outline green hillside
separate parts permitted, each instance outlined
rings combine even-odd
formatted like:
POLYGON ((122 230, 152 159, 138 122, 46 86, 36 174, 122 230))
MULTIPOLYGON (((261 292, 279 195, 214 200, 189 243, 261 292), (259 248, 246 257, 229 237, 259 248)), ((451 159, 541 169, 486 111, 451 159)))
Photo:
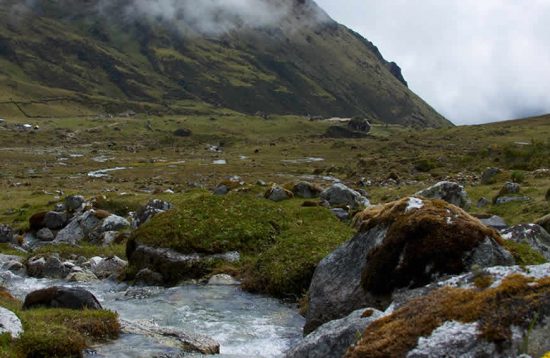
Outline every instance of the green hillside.
POLYGON ((375 46, 354 32, 328 18, 314 2, 287 0, 281 2, 292 3, 292 10, 274 26, 243 26, 213 35, 201 33, 185 19, 171 21, 153 16, 130 16, 127 10, 131 0, 104 2, 96 0, 74 2, 66 0, 39 0, 30 6, 7 0, 0 3, 0 16, 8 21, 0 22, 0 108, 2 116, 18 111, 29 117, 73 116, 130 111, 154 113, 206 113, 214 107, 225 108, 245 113, 292 114, 319 116, 363 116, 385 122, 428 127, 449 126, 449 122, 408 89, 397 65, 384 60, 375 46))

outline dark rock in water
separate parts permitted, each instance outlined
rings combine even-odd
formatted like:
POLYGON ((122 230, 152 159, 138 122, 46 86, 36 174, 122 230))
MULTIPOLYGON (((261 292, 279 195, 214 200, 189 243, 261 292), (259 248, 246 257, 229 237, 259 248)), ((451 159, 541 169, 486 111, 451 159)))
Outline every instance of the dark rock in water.
POLYGON ((43 220, 43 225, 47 228, 53 230, 57 230, 62 229, 66 222, 66 216, 62 213, 54 211, 49 211, 51 212, 46 213, 43 220))
POLYGON ((27 272, 30 277, 43 278, 53 278, 62 279, 66 277, 71 271, 72 267, 66 265, 55 255, 44 257, 33 257, 28 260, 26 266, 27 268, 27 272))
POLYGON ((482 173, 481 178, 481 184, 486 185, 493 184, 495 180, 495 177, 502 172, 502 170, 498 168, 488 168, 482 173))
POLYGON ((55 287, 48 288, 31 292, 26 297, 23 305, 23 309, 30 309, 40 307, 53 308, 84 309, 102 309, 102 307, 94 295, 90 292, 81 288, 55 287))
POLYGON ((142 269, 136 274, 135 278, 135 282, 139 284, 147 285, 152 286, 162 285, 164 284, 164 280, 162 275, 147 268, 143 269, 142 269))
POLYGON ((349 220, 350 216, 348 212, 348 211, 345 210, 340 208, 332 208, 331 211, 339 220, 344 221, 349 220))
POLYGON ((298 344, 285 353, 285 358, 303 358, 326 357, 343 357, 350 346, 356 342, 358 333, 362 333, 368 325, 382 316, 382 312, 376 310, 363 308, 352 313, 346 317, 338 320, 334 320, 324 324, 301 340, 298 344))
POLYGON ((368 133, 352 130, 346 127, 336 126, 332 126, 328 128, 327 129, 324 135, 324 136, 328 138, 363 138, 368 137, 368 133))
POLYGON ((550 232, 550 214, 534 221, 536 222, 534 223, 541 226, 548 232, 550 232))
POLYGON ((48 228, 42 228, 37 232, 36 236, 39 240, 49 242, 49 241, 53 241, 55 237, 52 231, 48 228))
POLYGON ((40 212, 32 215, 29 219, 29 226, 31 230, 36 231, 37 231, 44 227, 44 219, 47 213, 48 212, 40 212))
POLYGON ((371 130, 371 125, 367 119, 357 117, 353 117, 348 123, 347 126, 349 130, 367 133, 371 130))
POLYGON ((489 227, 491 227, 495 229, 500 230, 507 228, 508 226, 504 219, 499 216, 494 215, 492 216, 488 215, 486 216, 478 217, 481 222, 485 225, 489 227))
POLYGON ((341 318, 362 307, 373 307, 384 309, 389 305, 393 293, 396 289, 421 287, 444 275, 458 274, 469 270, 474 265, 485 267, 500 265, 510 265, 514 263, 513 256, 501 246, 502 240, 496 231, 487 227, 458 207, 416 198, 407 198, 381 206, 367 209, 355 218, 362 225, 359 233, 322 260, 316 268, 309 290, 309 305, 304 332, 311 332, 320 325, 331 320, 341 318))
POLYGON ((171 203, 157 199, 154 199, 141 208, 133 215, 132 226, 136 228, 140 226, 156 215, 171 209, 173 207, 171 203))
POLYGON ((127 256, 129 259, 130 266, 138 271, 147 268, 162 275, 162 282, 166 284, 175 284, 183 280, 198 279, 211 272, 213 264, 217 262, 237 262, 241 259, 238 252, 230 252, 222 254, 206 255, 201 255, 196 253, 190 254, 183 254, 173 250, 165 248, 155 248, 140 244, 135 241, 129 241, 127 247, 127 256))
POLYGON ((467 209, 471 206, 471 202, 463 186, 454 182, 444 181, 436 184, 431 187, 421 191, 417 192, 415 195, 424 197, 430 199, 439 199, 444 200, 463 209, 467 209))
POLYGON ((278 202, 290 199, 294 197, 294 194, 290 191, 278 185, 274 185, 266 191, 264 195, 265 198, 270 200, 273 201, 278 202))
POLYGON ((368 199, 364 197, 358 192, 352 189, 341 183, 335 183, 329 188, 323 191, 320 196, 321 200, 326 201, 332 207, 348 207, 351 209, 360 209, 370 205, 370 203, 368 199))
POLYGON ((502 230, 501 233, 502 238, 513 241, 517 243, 526 244, 539 253, 544 256, 546 260, 550 261, 550 234, 541 226, 534 224, 521 224, 502 230))
POLYGON ((83 204, 86 202, 84 197, 79 195, 73 195, 65 198, 65 206, 68 211, 71 212, 75 211, 81 208, 82 208, 83 204))
POLYGON ((188 137, 192 135, 192 134, 191 130, 184 128, 179 128, 173 132, 174 136, 181 137, 188 137))
POLYGON ((0 224, 0 243, 9 243, 13 242, 14 234, 15 234, 12 228, 6 225, 2 224, 0 224))
POLYGON ((528 201, 532 200, 528 197, 524 196, 502 196, 504 197, 499 197, 495 199, 495 203, 496 205, 500 205, 512 202, 521 201, 528 201))
POLYGON ((295 196, 299 198, 311 199, 312 198, 317 198, 323 190, 321 187, 315 184, 303 181, 298 183, 293 186, 292 191, 295 196))

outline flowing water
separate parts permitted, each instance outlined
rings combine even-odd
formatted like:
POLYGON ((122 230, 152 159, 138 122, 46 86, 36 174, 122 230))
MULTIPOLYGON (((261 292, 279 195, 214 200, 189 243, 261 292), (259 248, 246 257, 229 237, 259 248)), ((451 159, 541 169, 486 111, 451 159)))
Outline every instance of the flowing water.
MULTIPOLYGON (((37 289, 58 285, 83 287, 94 293, 104 308, 118 312, 121 319, 129 321, 138 320, 151 320, 160 326, 175 327, 190 333, 207 335, 219 342, 221 346, 219 357, 278 357, 300 338, 304 321, 295 308, 268 297, 250 294, 242 291, 238 286, 187 285, 170 288, 151 288, 141 289, 129 287, 125 284, 108 281, 74 284, 59 280, 26 278, 15 275, 10 272, 2 272, 0 275, 5 285, 16 297, 23 299, 27 293, 37 289)), ((150 338, 137 335, 124 334, 118 340, 95 347, 87 353, 87 357, 142 357, 165 356, 178 352, 162 346, 150 338)), ((185 354, 190 357, 194 355, 185 354)))

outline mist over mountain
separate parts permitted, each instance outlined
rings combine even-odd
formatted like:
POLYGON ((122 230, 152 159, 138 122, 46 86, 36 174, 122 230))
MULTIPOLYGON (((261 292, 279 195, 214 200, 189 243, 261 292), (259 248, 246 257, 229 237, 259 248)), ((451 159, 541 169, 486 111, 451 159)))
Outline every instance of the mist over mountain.
POLYGON ((199 2, 188 0, 92 0, 75 2, 66 0, 28 0, 24 2, 4 0, 0 2, 0 15, 7 20, 0 25, 0 100, 33 100, 63 96, 84 106, 88 100, 105 109, 129 107, 136 103, 149 104, 148 108, 157 112, 178 113, 184 111, 190 101, 229 108, 246 113, 262 112, 266 113, 335 116, 350 116, 359 115, 385 122, 424 126, 444 126, 450 123, 409 90, 398 66, 385 60, 374 45, 356 33, 333 21, 315 2, 308 0, 208 0, 199 2))

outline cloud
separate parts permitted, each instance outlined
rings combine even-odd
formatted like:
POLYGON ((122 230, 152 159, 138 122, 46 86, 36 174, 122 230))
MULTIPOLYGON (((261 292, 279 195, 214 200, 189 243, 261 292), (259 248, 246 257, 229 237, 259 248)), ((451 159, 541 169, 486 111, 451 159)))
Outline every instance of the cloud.
POLYGON ((337 20, 360 32, 377 45, 387 59, 395 61, 400 65, 411 88, 444 115, 456 123, 478 123, 508 119, 550 112, 550 97, 548 93, 550 73, 550 43, 547 38, 550 31, 550 1, 544 0, 445 0, 424 0, 420 1, 402 0, 383 1, 367 0, 349 0, 344 4, 336 0, 318 0, 319 4, 337 20))

